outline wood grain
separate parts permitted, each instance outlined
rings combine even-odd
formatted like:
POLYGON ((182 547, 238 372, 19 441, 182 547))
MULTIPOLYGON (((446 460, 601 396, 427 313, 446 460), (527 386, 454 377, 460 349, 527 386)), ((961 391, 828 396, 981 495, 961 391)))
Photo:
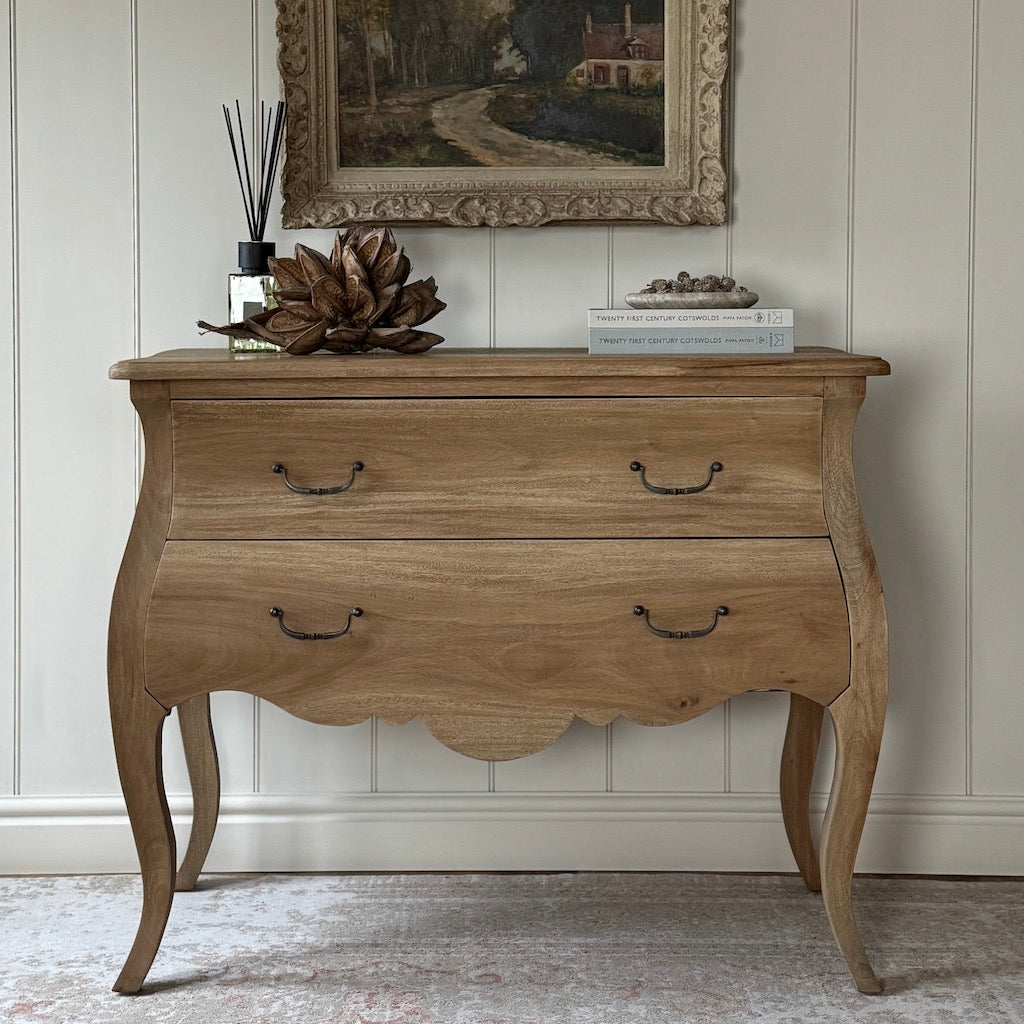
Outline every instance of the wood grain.
POLYGON ((887 625, 880 577, 860 511, 852 464, 852 438, 856 418, 866 390, 864 380, 828 380, 823 421, 823 481, 826 515, 848 602, 851 643, 850 686, 828 706, 836 732, 836 766, 822 833, 821 856, 822 893, 833 934, 858 988, 866 994, 878 994, 883 987, 870 965, 853 916, 851 890, 854 865, 865 820, 880 747, 887 699, 888 677, 887 625))
POLYGON ((161 734, 167 711, 146 691, 143 640, 150 595, 166 534, 170 511, 171 459, 170 406, 165 383, 132 382, 132 398, 144 426, 147 461, 136 514, 115 586, 108 633, 108 685, 113 738, 121 784, 140 862, 143 885, 143 907, 137 935, 114 989, 126 993, 138 992, 157 952, 170 910, 174 890, 175 840, 163 784, 161 734))
POLYGON ((390 542, 168 542, 147 624, 147 670, 150 688, 164 703, 177 704, 211 687, 249 691, 309 720, 345 725, 375 715, 394 723, 420 715, 443 743, 470 756, 499 760, 531 753, 556 739, 576 715, 599 725, 623 714, 642 724, 665 724, 686 720, 749 688, 784 689, 827 704, 847 685, 849 665, 847 612, 829 541, 805 540, 390 542), (366 610, 347 636, 331 641, 298 641, 285 636, 267 611, 280 606, 290 628, 311 632, 338 629, 354 605, 366 610), (710 636, 675 642, 655 637, 632 612, 637 603, 649 608, 653 625, 669 630, 703 629, 719 604, 730 608, 710 636))
POLYGON ((180 349, 116 363, 109 371, 113 379, 201 380, 360 379, 383 377, 397 382, 407 379, 457 378, 476 379, 484 389, 488 382, 510 381, 520 377, 546 377, 554 380, 612 376, 644 378, 729 377, 777 377, 854 376, 887 374, 890 368, 884 360, 822 347, 798 347, 795 353, 775 356, 591 356, 583 349, 537 349, 519 348, 489 351, 460 349, 451 347, 411 356, 384 353, 350 358, 322 352, 298 358, 284 353, 235 354, 223 349, 180 349))
POLYGON ((692 399, 538 399, 331 401, 178 401, 173 403, 175 486, 170 535, 176 538, 468 537, 791 536, 827 534, 821 500, 820 403, 819 399, 692 399), (310 487, 334 486, 345 482, 356 459, 365 465, 347 492, 324 496, 293 494, 271 466, 285 464, 290 481, 310 487), (653 495, 629 467, 635 459, 644 464, 649 482, 669 488, 703 484, 716 460, 723 466, 703 492, 685 495, 653 495))
MULTIPOLYGON (((401 398, 473 398, 485 396, 552 397, 751 397, 822 396, 824 378, 817 376, 751 377, 667 376, 661 377, 609 374, 598 377, 576 377, 516 376, 511 384, 499 378, 449 377, 403 378, 400 386, 401 398)), ((396 398, 395 383, 383 375, 368 378, 254 379, 244 380, 178 379, 168 382, 172 399, 243 399, 396 398)))
POLYGON ((787 837, 799 870, 809 890, 815 892, 820 891, 821 887, 818 853, 810 823, 809 806, 811 788, 824 714, 824 706, 795 693, 790 697, 790 708, 780 770, 780 792, 781 806, 787 837))
POLYGON ((193 798, 193 819, 187 849, 177 873, 175 884, 176 891, 190 891, 195 887, 212 843, 218 818, 220 795, 220 771, 210 711, 210 694, 202 694, 180 704, 177 711, 193 798))

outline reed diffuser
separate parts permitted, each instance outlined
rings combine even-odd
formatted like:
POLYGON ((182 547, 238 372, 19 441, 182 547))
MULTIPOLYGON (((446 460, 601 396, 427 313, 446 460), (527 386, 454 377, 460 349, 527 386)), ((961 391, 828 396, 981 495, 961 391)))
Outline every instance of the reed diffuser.
MULTIPOLYGON (((236 323, 276 305, 273 293, 275 282, 268 266, 268 258, 275 256, 275 243, 263 241, 285 125, 286 103, 279 101, 274 110, 261 101, 259 127, 251 146, 247 145, 240 104, 236 99, 235 108, 238 123, 237 138, 230 109, 226 104, 222 107, 243 201, 250 240, 238 242, 238 272, 230 274, 228 280, 228 309, 229 323, 236 323)), ((228 348, 233 352, 276 351, 276 347, 267 341, 231 335, 228 348)))

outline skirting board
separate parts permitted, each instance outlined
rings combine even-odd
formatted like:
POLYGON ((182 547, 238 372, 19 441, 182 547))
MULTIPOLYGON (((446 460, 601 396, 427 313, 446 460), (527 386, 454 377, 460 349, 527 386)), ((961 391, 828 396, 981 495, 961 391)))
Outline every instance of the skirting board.
MULTIPOLYGON (((214 872, 277 871, 420 871, 645 870, 791 872, 794 868, 775 797, 757 794, 446 794, 230 795, 223 799, 219 827, 206 868, 214 872)), ((859 873, 1024 875, 1024 799, 1007 797, 914 797, 874 796, 857 864, 859 873)), ((0 797, 0 874, 135 872, 138 868, 129 825, 119 797, 0 797)), ((170 799, 180 850, 188 837, 190 803, 186 797, 170 799)), ((824 810, 824 796, 813 802, 816 818, 824 810)))

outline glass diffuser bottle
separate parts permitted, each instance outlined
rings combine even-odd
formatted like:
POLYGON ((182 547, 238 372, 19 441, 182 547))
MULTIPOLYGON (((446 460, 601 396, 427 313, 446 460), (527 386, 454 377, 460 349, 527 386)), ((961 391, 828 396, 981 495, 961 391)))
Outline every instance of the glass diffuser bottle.
MULTIPOLYGON (((228 322, 235 329, 244 327, 251 336, 252 328, 244 322, 256 315, 278 306, 273 294, 276 284, 267 261, 275 255, 275 243, 263 241, 285 125, 286 104, 278 101, 275 112, 261 101, 258 128, 252 139, 252 164, 250 160, 240 103, 237 99, 235 105, 238 122, 237 142, 230 110, 225 104, 223 110, 251 240, 238 242, 238 271, 228 275, 228 322)), ((249 336, 229 334, 229 349, 233 352, 279 351, 271 342, 249 336)))
MULTIPOLYGON (((273 294, 276 282, 268 267, 268 258, 275 256, 275 246, 273 242, 250 241, 238 243, 239 271, 228 275, 228 323, 237 324, 259 313, 278 306, 273 294)), ((279 351, 278 347, 264 340, 232 335, 229 339, 229 351, 234 352, 248 352, 279 351)))

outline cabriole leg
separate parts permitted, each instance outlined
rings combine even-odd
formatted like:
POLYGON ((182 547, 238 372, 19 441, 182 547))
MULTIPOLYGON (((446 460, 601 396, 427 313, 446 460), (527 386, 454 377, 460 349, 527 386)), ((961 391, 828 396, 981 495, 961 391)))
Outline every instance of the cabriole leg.
POLYGON ((188 891, 194 888, 207 856, 214 836, 219 812, 220 784, 219 766, 211 717, 209 693, 191 699, 178 706, 178 716, 193 797, 193 820, 187 849, 177 874, 175 886, 177 891, 188 891))
POLYGON ((117 992, 136 993, 141 988, 161 941, 172 904, 175 862, 175 841, 165 795, 162 766, 162 728, 168 711, 143 692, 138 698, 112 708, 113 737, 123 793, 137 848, 143 883, 143 908, 135 941, 114 987, 117 992))
POLYGON ((798 868, 808 889, 814 893, 821 890, 818 855, 810 824, 809 798, 824 715, 824 706, 793 692, 790 698, 790 710, 780 770, 780 794, 783 819, 788 839, 798 868))
POLYGON ((829 706, 835 729, 836 749, 836 766, 822 833, 821 876, 824 904, 835 940, 859 990, 868 995, 882 992, 882 985, 870 965, 855 923, 851 894, 853 871, 865 820, 880 747, 884 717, 884 704, 860 698, 856 689, 852 686, 829 706))

